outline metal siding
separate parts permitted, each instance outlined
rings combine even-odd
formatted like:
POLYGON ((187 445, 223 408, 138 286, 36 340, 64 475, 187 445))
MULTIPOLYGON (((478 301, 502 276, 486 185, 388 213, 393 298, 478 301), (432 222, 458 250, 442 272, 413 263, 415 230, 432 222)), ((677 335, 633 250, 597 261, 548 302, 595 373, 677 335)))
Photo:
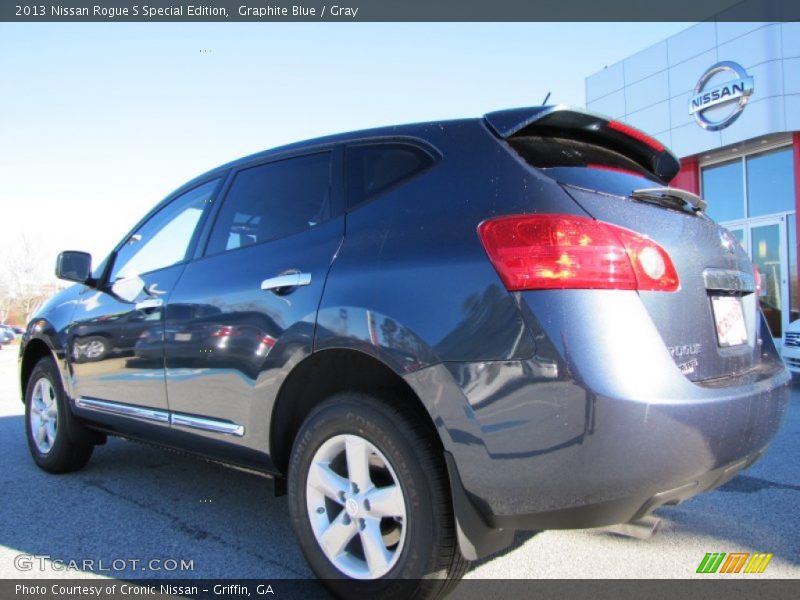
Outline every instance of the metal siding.
POLYGON ((679 33, 587 78, 587 108, 623 119, 668 142, 678 156, 690 156, 769 134, 800 130, 800 24, 760 22, 752 23, 720 22, 709 21, 694 25, 679 33), (735 122, 719 133, 703 130, 689 113, 689 101, 699 78, 710 67, 720 60, 731 60, 740 63, 754 79, 755 89, 747 106, 735 122), (662 72, 663 62, 666 58, 667 71, 662 72))
POLYGON ((670 99, 670 124, 673 129, 690 124, 699 129, 694 117, 690 114, 688 109, 690 100, 693 95, 693 91, 688 91, 670 99))
POLYGON ((592 111, 615 118, 624 119, 626 113, 625 108, 624 90, 620 90, 604 97, 588 103, 587 108, 592 111))
POLYGON ((623 89, 625 84, 623 67, 622 63, 617 63, 602 70, 587 78, 586 83, 587 102, 591 102, 603 97, 611 93, 623 89))
POLYGON ((800 57, 800 22, 787 22, 782 24, 782 53, 785 58, 800 57))
POLYGON ((647 48, 639 52, 624 60, 624 79, 627 86, 647 78, 668 68, 667 42, 663 41, 647 48))
POLYGON ((733 40, 737 39, 763 27, 769 23, 765 22, 752 22, 730 21, 720 21, 716 23, 717 41, 720 45, 733 40))
POLYGON ((739 117, 732 125, 721 131, 721 144, 724 146, 765 135, 774 132, 785 131, 784 105, 783 97, 779 96, 757 100, 755 95, 739 117))
POLYGON ((786 121, 786 127, 788 131, 800 131, 800 95, 792 95, 784 97, 785 103, 786 121))
POLYGON ((669 126, 670 120, 668 101, 664 101, 639 111, 627 114, 626 121, 631 125, 658 137, 661 140, 664 134, 670 135, 669 126))
POLYGON ((755 66, 771 60, 782 58, 781 45, 781 24, 773 24, 748 33, 727 43, 721 43, 718 49, 719 60, 730 60, 738 63, 748 70, 755 66))
MULTIPOLYGON (((625 88, 625 107, 628 114, 638 111, 651 106, 661 101, 665 101, 669 85, 667 71, 664 70, 639 81, 625 88)), ((661 129, 666 129, 670 123, 667 120, 661 129)))
POLYGON ((703 151, 722 146, 720 133, 707 131, 698 126, 694 121, 683 126, 672 129, 672 150, 677 156, 682 157, 697 154, 703 151))
POLYGON ((670 66, 677 65, 687 60, 695 57, 707 51, 714 49, 716 44, 716 30, 714 22, 701 22, 667 39, 668 53, 668 57, 670 66))
POLYGON ((693 90, 699 78, 709 67, 717 62, 717 53, 716 49, 712 49, 697 56, 678 65, 671 66, 669 74, 670 82, 670 96, 673 97, 693 90))
POLYGON ((783 59, 783 93, 787 95, 800 94, 800 58, 783 59))

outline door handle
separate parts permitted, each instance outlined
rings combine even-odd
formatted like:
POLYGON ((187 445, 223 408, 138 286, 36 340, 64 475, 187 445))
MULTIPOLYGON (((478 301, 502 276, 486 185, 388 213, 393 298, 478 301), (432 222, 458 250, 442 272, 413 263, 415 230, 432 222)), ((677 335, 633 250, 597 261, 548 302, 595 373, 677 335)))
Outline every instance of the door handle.
POLYGON ((144 310, 156 308, 163 306, 163 300, 160 298, 148 298, 135 304, 136 310, 144 310))
POLYGON ((309 285, 311 282, 311 274, 307 273, 287 273, 282 275, 263 280, 261 284, 261 290, 272 291, 279 293, 290 288, 309 285))

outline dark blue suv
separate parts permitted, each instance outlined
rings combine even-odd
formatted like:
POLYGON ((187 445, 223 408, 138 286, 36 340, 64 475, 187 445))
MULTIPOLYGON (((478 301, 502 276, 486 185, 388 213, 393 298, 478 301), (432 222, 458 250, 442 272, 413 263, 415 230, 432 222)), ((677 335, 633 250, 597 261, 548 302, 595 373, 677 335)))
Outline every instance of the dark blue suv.
POLYGON ((759 458, 779 429, 787 407, 790 381, 757 305, 759 278, 735 237, 706 217, 702 198, 668 186, 680 162, 657 141, 628 125, 559 105, 502 111, 473 119, 399 126, 333 136, 278 148, 221 166, 184 185, 149 213, 94 270, 85 252, 61 253, 56 274, 77 284, 54 297, 31 319, 20 348, 21 378, 30 451, 39 467, 57 473, 80 469, 109 434, 144 440, 272 474, 278 491, 287 490, 292 520, 310 567, 339 595, 432 596, 443 594, 473 560, 508 546, 516 530, 595 527, 630 522, 725 482, 759 458))

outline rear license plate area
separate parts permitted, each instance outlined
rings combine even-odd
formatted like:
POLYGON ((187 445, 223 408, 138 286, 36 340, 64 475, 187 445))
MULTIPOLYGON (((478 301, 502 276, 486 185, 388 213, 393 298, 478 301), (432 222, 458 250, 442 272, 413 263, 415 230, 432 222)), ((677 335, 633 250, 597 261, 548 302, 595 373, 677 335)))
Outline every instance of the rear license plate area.
POLYGON ((744 344, 748 341, 747 330, 745 322, 742 301, 738 296, 711 296, 712 311, 714 316, 718 343, 720 347, 730 347, 744 344))

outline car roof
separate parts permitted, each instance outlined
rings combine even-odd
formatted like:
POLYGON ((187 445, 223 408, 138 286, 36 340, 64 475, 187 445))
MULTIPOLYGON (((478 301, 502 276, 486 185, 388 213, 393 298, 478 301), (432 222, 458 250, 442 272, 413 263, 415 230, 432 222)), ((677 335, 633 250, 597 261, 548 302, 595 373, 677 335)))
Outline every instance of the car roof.
POLYGON ((414 123, 379 127, 335 134, 299 141, 269 149, 239 158, 214 168, 197 177, 180 188, 191 187, 202 181, 249 163, 285 154, 291 154, 323 147, 372 139, 399 137, 418 137, 426 140, 426 133, 431 131, 466 123, 474 123, 482 121, 482 116, 477 118, 456 119, 414 123))

